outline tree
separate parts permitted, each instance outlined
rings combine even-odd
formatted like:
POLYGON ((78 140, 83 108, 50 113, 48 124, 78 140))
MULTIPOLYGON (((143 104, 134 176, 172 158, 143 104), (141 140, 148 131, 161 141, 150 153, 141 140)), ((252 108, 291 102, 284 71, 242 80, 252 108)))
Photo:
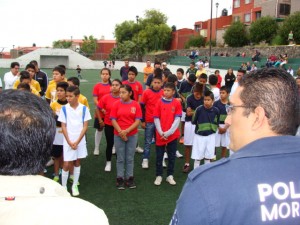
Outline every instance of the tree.
POLYGON ((269 16, 265 17, 262 17, 251 24, 250 31, 250 41, 256 44, 261 42, 264 41, 270 44, 273 38, 276 36, 278 28, 278 25, 274 18, 273 18, 269 16))
POLYGON ((172 29, 166 24, 167 18, 164 14, 159 11, 155 10, 146 10, 144 18, 139 17, 138 23, 133 21, 125 21, 120 24, 116 25, 114 34, 116 38, 118 46, 113 53, 114 57, 117 53, 118 56, 124 55, 123 47, 125 46, 130 47, 126 54, 135 55, 139 58, 143 53, 152 51, 157 50, 164 50, 169 48, 171 40, 171 35, 172 29))
POLYGON ((239 21, 235 22, 233 22, 230 27, 226 30, 224 36, 223 36, 225 43, 229 45, 231 47, 241 47, 247 44, 248 42, 247 31, 246 33, 245 25, 239 21))
POLYGON ((92 36, 94 35, 89 35, 91 36, 84 36, 83 42, 81 47, 81 51, 85 53, 87 57, 89 57, 95 53, 97 48, 97 39, 92 36))
POLYGON ((53 44, 53 48, 60 48, 67 49, 71 47, 72 46, 72 42, 71 41, 59 40, 58 41, 54 41, 53 44))
POLYGON ((205 39, 204 37, 200 35, 201 36, 194 36, 190 37, 190 38, 186 44, 185 43, 185 48, 196 47, 204 47, 205 45, 205 39))
POLYGON ((281 37, 285 44, 289 43, 288 42, 288 33, 289 35, 290 31, 293 31, 293 36, 295 43, 300 43, 300 12, 298 11, 286 18, 281 26, 280 25, 279 33, 281 37))

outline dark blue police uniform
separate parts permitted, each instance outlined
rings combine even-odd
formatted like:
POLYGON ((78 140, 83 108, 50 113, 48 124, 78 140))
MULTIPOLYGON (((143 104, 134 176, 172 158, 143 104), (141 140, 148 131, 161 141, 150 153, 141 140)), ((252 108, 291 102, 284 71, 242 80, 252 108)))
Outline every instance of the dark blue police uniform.
POLYGON ((283 224, 293 225, 300 224, 300 138, 291 136, 278 136, 259 139, 247 145, 228 158, 209 164, 200 167, 190 173, 179 198, 177 204, 173 217, 170 224, 187 225, 204 225, 208 224, 213 225, 261 225, 276 224, 285 225, 283 224))

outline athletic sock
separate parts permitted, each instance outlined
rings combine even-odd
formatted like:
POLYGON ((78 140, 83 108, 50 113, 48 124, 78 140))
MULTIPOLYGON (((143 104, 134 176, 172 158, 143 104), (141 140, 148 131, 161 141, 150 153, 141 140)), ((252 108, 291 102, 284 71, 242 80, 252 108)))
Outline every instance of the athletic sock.
POLYGON ((211 163, 210 159, 206 159, 205 158, 204 163, 207 164, 211 163))
POLYGON ((95 137, 95 149, 98 149, 99 151, 99 148, 102 136, 103 131, 98 131, 96 128, 95 137))
POLYGON ((62 180, 62 186, 65 187, 66 187, 69 174, 69 171, 66 171, 62 170, 61 178, 62 180))
POLYGON ((77 185, 79 180, 80 172, 81 167, 80 166, 76 167, 74 165, 74 177, 73 186, 77 185))
POLYGON ((195 169, 200 166, 200 160, 195 160, 194 163, 194 169, 195 169))

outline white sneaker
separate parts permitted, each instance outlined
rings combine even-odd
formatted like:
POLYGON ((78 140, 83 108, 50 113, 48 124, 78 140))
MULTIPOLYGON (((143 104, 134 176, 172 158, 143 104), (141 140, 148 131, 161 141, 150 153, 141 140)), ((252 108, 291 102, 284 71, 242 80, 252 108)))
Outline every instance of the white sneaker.
POLYGON ((144 151, 139 145, 137 148, 136 146, 136 152, 141 153, 145 152, 144 151))
POLYGON ((167 168, 167 166, 165 160, 163 158, 163 167, 166 168, 167 168))
POLYGON ((52 157, 51 157, 47 163, 46 162, 46 167, 48 167, 54 165, 54 161, 52 157))
POLYGON ((154 182, 155 185, 157 186, 161 185, 162 179, 162 177, 161 176, 157 176, 154 182))
POLYGON ((148 159, 143 159, 142 164, 142 168, 144 169, 148 169, 149 168, 148 159))
POLYGON ((166 179, 167 182, 172 185, 176 185, 176 183, 172 175, 169 175, 166 179))
POLYGON ((110 172, 111 170, 111 161, 107 161, 106 164, 105 169, 103 169, 107 172, 110 172))
POLYGON ((99 155, 99 149, 94 149, 93 155, 94 154, 95 155, 99 155))
POLYGON ((72 188, 72 195, 75 196, 79 196, 79 192, 78 187, 77 185, 73 185, 72 188))
POLYGON ((164 159, 168 159, 168 155, 167 152, 165 152, 163 157, 164 159))
POLYGON ((116 150, 114 145, 112 149, 112 154, 115 155, 116 154, 116 150))
POLYGON ((179 158, 183 158, 183 156, 179 151, 178 149, 176 152, 176 157, 179 158))

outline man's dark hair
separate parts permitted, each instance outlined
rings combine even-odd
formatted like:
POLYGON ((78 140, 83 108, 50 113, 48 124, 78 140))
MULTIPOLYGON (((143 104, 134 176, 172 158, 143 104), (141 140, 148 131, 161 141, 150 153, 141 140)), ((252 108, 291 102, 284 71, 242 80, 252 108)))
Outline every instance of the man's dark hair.
POLYGON ((225 92, 229 93, 228 87, 226 86, 222 86, 220 89, 220 91, 227 91, 225 92))
POLYGON ((16 66, 20 67, 20 64, 17 62, 12 62, 10 67, 11 69, 15 67, 16 66))
POLYGON ((66 66, 62 64, 58 65, 58 67, 60 67, 64 69, 66 72, 66 66))
POLYGON ((176 72, 180 72, 180 73, 184 74, 184 70, 182 68, 178 68, 176 72))
POLYGON ((160 75, 162 78, 162 71, 163 73, 162 69, 158 68, 157 67, 154 71, 154 76, 160 75))
POLYGON ((65 71, 62 67, 58 66, 56 67, 51 71, 56 71, 60 73, 61 75, 65 75, 65 71))
POLYGON ((195 83, 197 78, 196 79, 196 75, 194 74, 189 74, 188 79, 188 81, 192 82, 190 83, 195 83))
POLYGON ((162 76, 161 75, 157 75, 152 78, 154 79, 152 80, 157 79, 161 81, 162 81, 162 76))
POLYGON ((214 100, 214 96, 213 92, 210 91, 208 90, 204 92, 204 97, 209 97, 213 100, 214 100))
POLYGON ((0 93, 0 175, 34 175, 42 172, 49 157, 51 152, 56 126, 52 111, 46 101, 28 92, 16 90, 6 90, 0 93))
POLYGON ((138 71, 136 67, 134 66, 130 66, 128 70, 128 73, 130 71, 134 73, 136 77, 138 75, 138 71))
POLYGON ((23 80, 26 79, 30 79, 30 75, 29 72, 25 71, 21 71, 20 74, 20 82, 21 84, 23 80))
POLYGON ((240 69, 239 68, 238 72, 243 73, 245 75, 246 74, 246 70, 240 69))
POLYGON ((212 85, 217 85, 218 81, 218 77, 215 75, 213 74, 209 76, 209 84, 212 85))
POLYGON ((175 92, 175 88, 176 88, 174 83, 168 82, 167 82, 164 87, 164 88, 168 88, 174 90, 175 92))
POLYGON ((17 87, 17 89, 25 90, 26 91, 31 92, 31 89, 29 84, 25 83, 20 83, 17 87))
POLYGON ((64 81, 62 82, 57 83, 56 88, 57 90, 57 88, 61 88, 65 90, 66 93, 66 91, 69 86, 67 82, 64 81))
POLYGON ((76 96, 80 95, 80 91, 78 87, 74 86, 69 86, 66 90, 66 92, 68 92, 72 93, 76 96))
POLYGON ((36 60, 32 60, 31 62, 30 60, 30 64, 32 64, 36 66, 38 66, 38 64, 36 60))
POLYGON ((70 77, 66 80, 72 82, 74 85, 79 87, 80 85, 80 80, 76 77, 70 77))
POLYGON ((281 69, 269 68, 265 68, 260 70, 254 71, 248 74, 245 74, 239 82, 239 84, 243 89, 240 95, 241 100, 246 108, 244 115, 248 116, 255 108, 259 106, 263 108, 268 119, 272 131, 280 135, 295 135, 299 122, 299 102, 298 89, 295 81, 293 77, 285 71, 281 69))
POLYGON ((178 79, 176 75, 174 74, 170 74, 167 79, 167 82, 176 83, 174 82, 178 81, 178 79))
POLYGON ((206 80, 207 82, 208 76, 207 78, 207 74, 203 73, 201 75, 200 73, 199 80, 201 78, 206 80))
POLYGON ((196 85, 193 86, 193 92, 197 92, 202 94, 204 89, 204 85, 201 83, 198 82, 194 84, 196 85))
POLYGON ((34 70, 35 70, 35 65, 31 64, 27 64, 25 68, 26 71, 29 67, 30 68, 34 70))

